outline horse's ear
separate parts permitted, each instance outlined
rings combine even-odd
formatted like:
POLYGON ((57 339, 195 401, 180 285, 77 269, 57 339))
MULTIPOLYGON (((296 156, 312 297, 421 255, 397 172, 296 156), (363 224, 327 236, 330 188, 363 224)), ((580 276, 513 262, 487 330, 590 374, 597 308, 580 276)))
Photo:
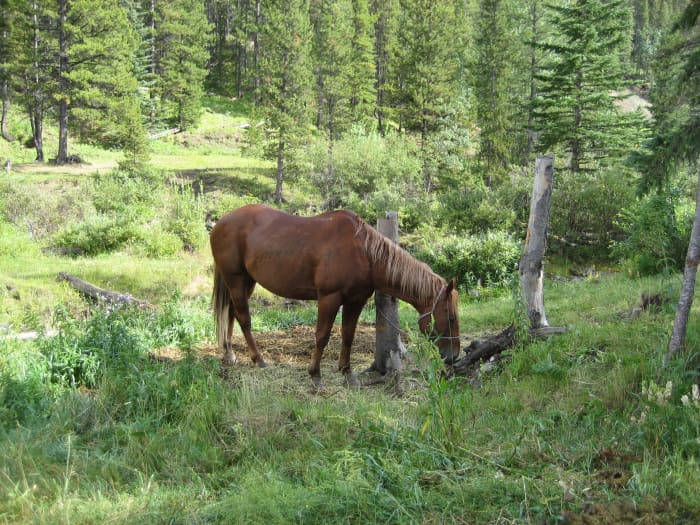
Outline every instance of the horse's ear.
POLYGON ((452 278, 447 284, 446 291, 447 294, 451 293, 456 287, 456 278, 452 278))

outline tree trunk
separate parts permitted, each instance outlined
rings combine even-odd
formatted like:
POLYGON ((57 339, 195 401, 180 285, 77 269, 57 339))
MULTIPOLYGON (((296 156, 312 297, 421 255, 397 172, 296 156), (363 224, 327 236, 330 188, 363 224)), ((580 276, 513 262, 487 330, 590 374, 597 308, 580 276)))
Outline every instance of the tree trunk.
POLYGON ((546 239, 553 180, 553 168, 554 158, 550 156, 536 158, 534 181, 529 221, 524 250, 519 266, 520 282, 526 304, 527 312, 532 329, 549 326, 545 313, 543 291, 544 274, 543 269, 543 259, 546 247, 546 239))
POLYGON ((284 174, 284 158, 285 142, 281 137, 278 144, 277 164, 276 185, 274 199, 276 204, 280 204, 282 201, 282 190, 284 174))
POLYGON ((255 7, 255 29, 253 35, 253 64, 254 84, 253 88, 254 94, 254 102, 256 106, 260 105, 262 98, 260 91, 261 81, 259 67, 258 67, 260 51, 259 38, 259 29, 261 13, 261 4, 260 0, 256 0, 255 7))
MULTIPOLYGON (((404 348, 400 338, 398 300, 380 291, 375 291, 376 317, 376 336, 375 357, 370 369, 379 372, 382 376, 392 372, 399 373, 401 369, 401 356, 404 348)), ((384 219, 378 219, 377 230, 394 242, 398 242, 398 213, 390 210, 384 219)))
POLYGON ((66 74, 68 70, 67 41, 66 27, 68 8, 68 0, 59 0, 59 66, 58 75, 59 87, 58 118, 59 134, 58 147, 58 151, 56 159, 56 164, 66 164, 68 156, 68 85, 66 74))
POLYGON ((683 282, 668 351, 665 357, 665 362, 667 362, 683 349, 689 315, 693 300, 694 295, 697 270, 700 259, 700 168, 698 168, 698 180, 696 194, 696 206, 690 241, 686 259, 683 282))
POLYGON ((40 101, 36 100, 34 107, 30 112, 34 145, 36 153, 36 162, 44 162, 45 159, 43 147, 43 109, 40 101))
POLYGON ((2 91, 2 114, 0 118, 0 136, 5 140, 9 142, 14 141, 14 137, 10 135, 7 129, 7 118, 9 111, 10 102, 9 101, 9 96, 7 92, 7 81, 4 81, 2 91))
POLYGON ((29 107, 29 113, 37 162, 44 162, 45 158, 43 148, 43 96, 41 93, 40 71, 39 34, 39 19, 36 4, 32 4, 33 56, 33 72, 32 101, 29 107))

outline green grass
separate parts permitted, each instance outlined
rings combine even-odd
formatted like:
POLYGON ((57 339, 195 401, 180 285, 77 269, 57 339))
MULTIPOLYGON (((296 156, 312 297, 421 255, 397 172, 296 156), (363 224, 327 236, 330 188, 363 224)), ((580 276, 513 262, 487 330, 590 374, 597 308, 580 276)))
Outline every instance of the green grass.
MULTIPOLYGON (((690 391, 690 379, 677 368, 660 368, 672 313, 665 311, 628 320, 617 314, 635 304, 639 291, 666 285, 663 279, 634 280, 612 275, 594 282, 561 282, 546 289, 550 316, 572 324, 569 333, 517 348, 508 362, 482 376, 482 388, 473 388, 460 379, 447 380, 439 374, 419 344, 412 348, 420 357, 422 374, 411 379, 406 395, 398 399, 381 389, 337 390, 325 395, 311 392, 300 375, 280 381, 276 367, 262 372, 239 366, 227 382, 219 378, 217 361, 152 362, 140 353, 158 340, 172 321, 185 326, 206 314, 206 301, 184 310, 176 306, 157 319, 128 316, 118 323, 94 322, 76 331, 83 346, 98 337, 104 348, 125 348, 103 365, 105 372, 90 391, 46 381, 45 363, 35 344, 3 342, 4 407, 24 408, 21 425, 5 419, 0 431, 0 517, 12 523, 99 523, 108 516, 113 523, 349 523, 497 523, 555 523, 564 512, 578 513, 591 502, 619 510, 629 504, 662 523, 690 523, 700 511, 698 493, 700 406, 685 407, 679 398, 690 391), (673 380, 673 395, 661 404, 644 396, 640 388, 651 381, 660 385, 673 380), (634 422, 644 412, 648 413, 643 423, 634 422)), ((512 305, 502 297, 462 307, 461 316, 480 332, 479 319, 503 326, 512 318, 512 305)), ((257 329, 277 329, 283 313, 275 323, 268 318, 257 329)), ((306 322, 305 313, 294 312, 285 322, 306 322)), ((690 339, 699 337, 694 323, 690 339)))
MULTIPOLYGON (((416 312, 402 303, 399 314, 419 371, 405 373, 402 398, 382 387, 353 390, 342 387, 328 356, 324 361, 325 391, 310 390, 305 365, 275 364, 261 371, 242 361, 223 375, 218 359, 201 357, 196 348, 212 341, 214 330, 209 305, 212 261, 205 245, 167 257, 146 257, 132 246, 91 257, 68 257, 50 253, 47 232, 80 215, 77 203, 91 195, 84 175, 60 169, 14 172, 2 188, 42 209, 63 210, 44 223, 33 210, 11 210, 14 222, 0 221, 0 523, 96 524, 207 523, 315 524, 382 523, 554 524, 583 515, 599 523, 696 523, 700 514, 700 403, 683 403, 691 391, 700 343, 700 304, 697 296, 689 325, 687 361, 661 366, 674 316, 673 302, 653 312, 629 315, 645 292, 677 297, 680 276, 634 279, 618 274, 592 274, 578 281, 547 277, 544 298, 550 325, 570 328, 564 335, 519 344, 494 369, 482 370, 477 382, 445 377, 433 348, 415 334, 416 312), (89 305, 55 276, 62 270, 102 287, 128 293, 157 305, 156 310, 104 311, 89 305), (5 333, 46 327, 59 329, 59 335, 30 342, 4 338, 5 333), (152 359, 150 349, 180 348, 184 359, 152 359)), ((218 210, 252 200, 264 200, 274 186, 272 164, 241 155, 235 136, 222 128, 242 121, 250 109, 213 97, 197 133, 156 143, 152 162, 168 172, 167 177, 202 181, 209 205, 218 210)), ((499 331, 522 316, 512 293, 504 289, 460 297, 460 325, 464 336, 477 337, 499 331)), ((286 311, 266 291, 258 289, 252 302, 254 331, 282 330, 316 321, 315 304, 286 311)), ((371 323, 375 313, 368 307, 362 319, 371 323)), ((308 197, 298 190, 291 195, 299 202, 308 197)), ((108 158, 111 153, 94 151, 95 158, 108 158)), ((148 224, 165 220, 155 214, 148 224)))

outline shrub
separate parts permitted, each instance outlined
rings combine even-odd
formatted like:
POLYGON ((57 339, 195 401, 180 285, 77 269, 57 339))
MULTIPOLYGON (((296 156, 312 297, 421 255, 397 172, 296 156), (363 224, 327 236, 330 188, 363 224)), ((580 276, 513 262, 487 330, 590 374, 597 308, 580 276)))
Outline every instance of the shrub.
POLYGON ((23 183, 0 181, 0 212, 8 222, 27 231, 32 238, 39 239, 47 235, 52 235, 64 226, 68 222, 81 220, 86 216, 95 212, 92 203, 93 188, 90 181, 85 181, 75 185, 62 184, 59 189, 53 182, 23 183))
MULTIPOLYGON (((441 237, 429 244, 425 242, 416 249, 416 256, 430 265, 435 272, 447 278, 456 277, 460 286, 465 287, 475 287, 481 285, 507 286, 522 252, 520 243, 512 238, 507 232, 495 231, 478 235, 466 236, 460 236, 452 235, 441 237)), ((425 235, 425 239, 431 236, 425 235)))
POLYGON ((618 217, 618 225, 626 234, 625 239, 613 245, 613 254, 627 260, 633 273, 641 275, 653 275, 665 269, 682 270, 690 237, 693 217, 690 210, 679 206, 679 195, 673 192, 650 195, 640 200, 633 205, 622 210, 618 217))
POLYGON ((207 237, 205 223, 206 207, 201 196, 196 194, 190 183, 179 186, 173 185, 173 194, 171 200, 171 207, 169 215, 166 221, 166 231, 178 236, 186 250, 193 251, 206 243, 207 237))
POLYGON ((617 218, 620 210, 630 206, 635 200, 635 182, 632 174, 620 168, 587 173, 572 174, 565 172, 555 177, 551 202, 550 227, 552 250, 558 250, 561 254, 581 258, 595 257, 600 258, 610 258, 610 242, 621 239, 623 233, 617 218), (563 238, 567 242, 558 242, 563 238))
POLYGON ((94 177, 94 184, 95 194, 93 200, 95 208, 99 213, 116 215, 146 221, 153 217, 164 197, 163 176, 157 172, 144 169, 136 171, 130 171, 122 169, 118 169, 105 174, 99 174, 94 177))
POLYGON ((82 255, 91 256, 120 249, 129 241, 138 237, 138 226, 128 218, 118 217, 98 214, 92 216, 83 222, 71 223, 58 232, 53 238, 53 246, 63 252, 70 255, 82 255))

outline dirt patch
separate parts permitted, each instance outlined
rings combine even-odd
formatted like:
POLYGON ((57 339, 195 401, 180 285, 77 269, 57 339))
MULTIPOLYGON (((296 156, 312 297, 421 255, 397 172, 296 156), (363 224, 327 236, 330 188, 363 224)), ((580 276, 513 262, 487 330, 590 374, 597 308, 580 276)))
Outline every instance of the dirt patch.
MULTIPOLYGON (((259 349, 269 367, 262 372, 273 381, 288 382, 306 389, 308 376, 307 369, 314 346, 315 336, 315 326, 300 325, 281 331, 257 332, 253 333, 259 349)), ((366 369, 373 363, 375 343, 375 327, 370 325, 358 325, 351 355, 351 366, 356 373, 366 369)), ((334 326, 329 343, 324 353, 321 365, 321 372, 324 383, 331 385, 342 383, 343 377, 338 373, 337 366, 341 345, 339 325, 334 326)), ((234 374, 258 373, 259 371, 250 360, 245 340, 239 330, 235 330, 232 342, 237 361, 232 370, 234 374)), ((214 344, 197 346, 192 350, 197 358, 221 360, 222 351, 214 344)), ((152 352, 154 358, 161 361, 178 361, 185 357, 184 352, 176 348, 162 348, 152 352)))
POLYGON ((561 523, 565 525, 664 525, 669 525, 677 523, 674 517, 674 513, 665 508, 651 508, 647 505, 637 505, 629 500, 621 502, 611 502, 590 504, 579 514, 567 512, 563 514, 561 523))

